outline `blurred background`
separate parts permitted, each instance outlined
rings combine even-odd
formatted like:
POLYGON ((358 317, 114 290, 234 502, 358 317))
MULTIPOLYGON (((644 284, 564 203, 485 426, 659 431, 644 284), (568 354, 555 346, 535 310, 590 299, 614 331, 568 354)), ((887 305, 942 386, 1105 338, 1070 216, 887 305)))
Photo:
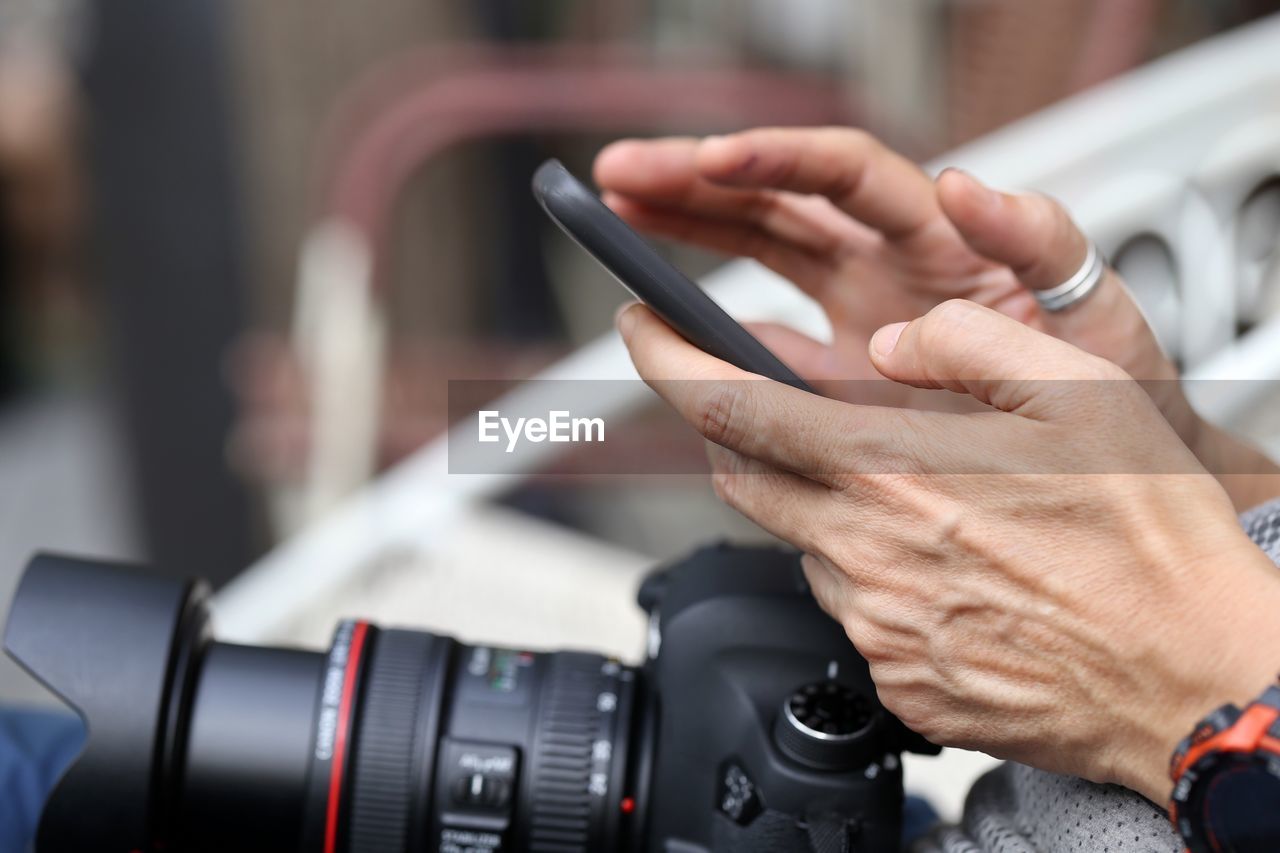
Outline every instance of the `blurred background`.
MULTIPOLYGON (((1172 52, 1280 10, 1280 0, 931 0, 590 0, 370 0, 356 4, 334 0, 0 0, 0 613, 26 559, 36 547, 141 560, 224 584, 284 539, 316 523, 342 498, 439 435, 447 422, 448 379, 523 379, 606 331, 621 293, 545 222, 528 193, 528 177, 541 158, 557 156, 583 176, 600 145, 620 135, 701 134, 763 124, 861 125, 922 162, 1172 52), (316 376, 354 369, 356 396, 325 401, 316 376)), ((455 550, 488 548, 486 560, 530 561, 530 543, 608 563, 604 552, 554 549, 561 532, 634 557, 632 572, 713 538, 760 536, 714 502, 704 481, 641 478, 622 483, 535 480, 512 485, 498 496, 504 514, 460 535, 455 550)), ((439 575, 419 574, 393 615, 406 622, 449 589, 439 575)), ((316 629, 282 632, 312 642, 341 608, 378 608, 369 584, 315 616, 316 629)), ((0 700, 39 698, 39 690, 2 663, 0 700)), ((667 246, 684 269, 702 274, 725 260, 667 246)))

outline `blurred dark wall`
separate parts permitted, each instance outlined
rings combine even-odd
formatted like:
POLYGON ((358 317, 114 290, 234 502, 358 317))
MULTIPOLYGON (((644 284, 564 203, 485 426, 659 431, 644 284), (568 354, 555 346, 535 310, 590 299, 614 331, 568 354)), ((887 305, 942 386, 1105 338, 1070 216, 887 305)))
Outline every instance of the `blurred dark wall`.
POLYGON ((226 4, 217 0, 98 0, 85 73, 93 251, 93 281, 100 290, 114 372, 121 387, 146 536, 153 561, 171 570, 226 581, 251 555, 246 495, 227 467, 225 445, 234 412, 223 374, 226 349, 240 328, 244 279, 235 160, 230 145, 226 4))
MULTIPOLYGON (((541 341, 563 337, 565 331, 547 275, 542 242, 544 217, 528 190, 528 178, 547 155, 532 137, 522 136, 491 142, 486 153, 498 180, 488 188, 493 195, 491 209, 502 213, 492 220, 488 257, 489 263, 482 276, 487 310, 479 320, 482 331, 509 341, 541 341)), ((547 8, 538 9, 518 0, 482 0, 471 7, 481 32, 494 43, 531 43, 547 37, 547 8)))
MULTIPOLYGON (((6 223, 0 216, 0 404, 13 392, 15 381, 14 350, 14 335, 11 300, 12 296, 12 272, 9 242, 9 230, 6 223)), ((4 209, 3 187, 0 185, 0 212, 4 209)))

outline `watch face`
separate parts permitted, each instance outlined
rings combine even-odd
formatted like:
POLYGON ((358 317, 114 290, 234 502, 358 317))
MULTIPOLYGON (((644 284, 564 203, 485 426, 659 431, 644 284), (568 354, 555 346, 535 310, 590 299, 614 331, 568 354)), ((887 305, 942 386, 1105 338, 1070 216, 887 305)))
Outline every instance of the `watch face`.
POLYGON ((1275 758, 1247 756, 1231 761, 1204 780, 1205 788, 1199 809, 1208 844, 1206 849, 1226 853, 1272 853, 1280 849, 1280 761, 1275 758))

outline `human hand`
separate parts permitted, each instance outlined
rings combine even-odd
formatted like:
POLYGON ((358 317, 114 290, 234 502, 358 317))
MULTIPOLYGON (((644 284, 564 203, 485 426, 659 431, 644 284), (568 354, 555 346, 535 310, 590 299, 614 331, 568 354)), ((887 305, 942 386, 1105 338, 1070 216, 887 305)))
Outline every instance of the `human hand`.
MULTIPOLYGON (((1063 313, 1042 310, 1031 293, 1061 284, 1082 265, 1088 242, 1060 204, 1043 195, 995 193, 964 173, 948 170, 934 182, 919 167, 862 131, 838 128, 754 130, 723 137, 620 141, 605 148, 596 159, 595 177, 609 206, 637 228, 725 253, 753 257, 791 281, 823 306, 835 332, 829 347, 780 326, 752 327, 765 344, 827 396, 867 403, 867 384, 837 381, 879 377, 867 355, 867 340, 883 324, 915 318, 947 299, 962 298, 984 305, 1108 360, 1141 381, 1178 435, 1214 473, 1276 473, 1264 457, 1207 425, 1195 414, 1177 381, 1178 375, 1119 276, 1111 269, 1087 300, 1063 313)), ((1242 509, 1268 496, 1275 483, 1223 478, 1242 509)), ((876 396, 876 401, 920 406, 919 395, 876 396)))
POLYGON ((805 553, 805 572, 820 604, 837 619, 869 663, 882 703, 917 732, 940 744, 976 749, 1050 770, 1125 785, 1161 803, 1168 796, 1167 763, 1174 746, 1206 712, 1227 701, 1247 702, 1273 678, 1280 649, 1280 583, 1269 560, 1244 536, 1222 487, 1202 469, 1137 384, 1116 366, 970 302, 948 301, 917 320, 880 329, 869 344, 869 361, 881 375, 900 383, 967 394, 990 408, 980 413, 954 414, 850 405, 756 378, 696 350, 640 305, 620 314, 619 326, 641 376, 712 443, 713 482, 722 500, 805 553))

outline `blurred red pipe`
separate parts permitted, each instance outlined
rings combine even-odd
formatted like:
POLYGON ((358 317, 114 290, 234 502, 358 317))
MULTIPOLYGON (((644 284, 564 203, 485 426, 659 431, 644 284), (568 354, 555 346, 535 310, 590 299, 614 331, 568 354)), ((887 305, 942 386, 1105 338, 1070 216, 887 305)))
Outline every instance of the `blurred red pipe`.
POLYGON ((1096 0, 1086 29, 1081 52, 1069 84, 1069 91, 1077 92, 1117 76, 1137 66, 1147 59, 1161 8, 1163 4, 1162 0, 1096 0))
POLYGON ((423 164, 447 148, 465 140, 526 132, 625 132, 770 124, 804 124, 851 123, 855 114, 848 92, 829 78, 755 71, 640 67, 635 52, 594 47, 513 48, 459 47, 414 55, 388 64, 360 84, 340 106, 324 159, 332 165, 323 195, 323 216, 339 218, 368 237, 375 253, 374 288, 381 290, 387 237, 397 194, 423 164))

